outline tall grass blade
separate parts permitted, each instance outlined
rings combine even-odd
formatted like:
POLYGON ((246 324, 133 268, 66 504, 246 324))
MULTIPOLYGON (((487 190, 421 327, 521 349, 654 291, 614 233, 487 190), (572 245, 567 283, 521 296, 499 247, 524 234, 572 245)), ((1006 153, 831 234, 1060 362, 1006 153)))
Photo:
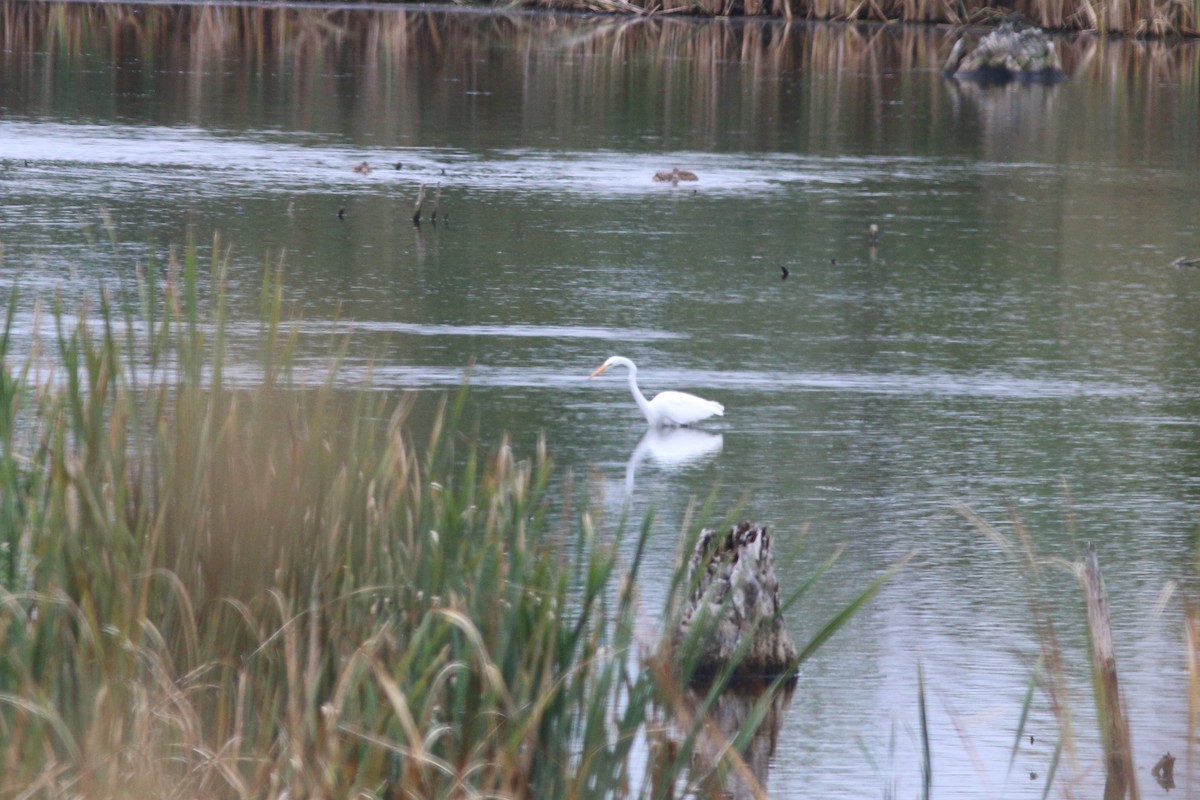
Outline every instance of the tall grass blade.
POLYGON ((1031 675, 1028 683, 1015 733, 1013 745, 1010 751, 1010 757, 1008 765, 1008 774, 1010 775, 1021 745, 1025 735, 1026 726, 1033 703, 1034 695, 1037 684, 1036 671, 1031 675))
POLYGON ((921 766, 922 782, 922 794, 923 800, 930 800, 932 784, 932 762, 926 702, 926 697, 923 670, 922 664, 918 663, 918 694, 920 735, 922 748, 922 762, 921 766))
POLYGON ((1041 800, 1046 800, 1049 796, 1057 774, 1057 770, 1062 756, 1064 743, 1061 737, 1057 741, 1042 791, 1041 800))
POLYGON ((895 574, 915 555, 915 551, 907 554, 881 575, 871 582, 866 589, 856 596, 838 613, 821 628, 799 652, 796 661, 797 665, 801 664, 810 657, 860 610, 862 606, 872 599, 895 574))

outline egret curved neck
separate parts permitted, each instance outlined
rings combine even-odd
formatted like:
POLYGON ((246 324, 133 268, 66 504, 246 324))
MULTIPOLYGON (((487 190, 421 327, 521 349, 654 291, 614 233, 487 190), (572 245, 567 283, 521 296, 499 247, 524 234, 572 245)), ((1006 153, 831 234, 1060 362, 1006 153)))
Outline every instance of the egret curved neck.
POLYGON ((650 404, 638 386, 636 376, 636 369, 631 364, 627 371, 627 381, 632 394, 638 406, 648 421, 654 422, 654 418, 650 408, 650 404))

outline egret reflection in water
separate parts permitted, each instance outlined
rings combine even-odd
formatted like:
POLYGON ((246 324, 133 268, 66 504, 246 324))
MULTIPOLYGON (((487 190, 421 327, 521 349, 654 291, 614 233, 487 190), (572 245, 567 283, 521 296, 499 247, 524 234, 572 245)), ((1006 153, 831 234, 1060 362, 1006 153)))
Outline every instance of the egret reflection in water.
POLYGON ((702 462, 722 451, 724 436, 690 428, 661 428, 651 427, 643 436, 634 449, 626 465, 625 487, 627 496, 632 496, 637 468, 644 461, 648 460, 664 470, 671 471, 702 462))

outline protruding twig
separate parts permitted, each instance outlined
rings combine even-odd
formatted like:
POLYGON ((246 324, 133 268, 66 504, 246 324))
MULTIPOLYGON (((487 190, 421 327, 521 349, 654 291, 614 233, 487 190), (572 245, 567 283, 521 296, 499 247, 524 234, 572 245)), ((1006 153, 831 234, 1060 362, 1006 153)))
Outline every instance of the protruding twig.
POLYGON ((412 219, 414 224, 419 225, 421 217, 426 187, 424 183, 421 183, 415 204, 412 219))

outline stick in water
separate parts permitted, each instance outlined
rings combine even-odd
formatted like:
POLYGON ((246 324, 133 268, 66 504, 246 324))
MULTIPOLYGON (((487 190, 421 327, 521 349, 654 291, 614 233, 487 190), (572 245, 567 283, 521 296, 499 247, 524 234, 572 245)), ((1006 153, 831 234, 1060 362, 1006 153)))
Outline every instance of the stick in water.
POLYGON ((421 182, 415 205, 412 219, 413 223, 419 225, 420 221, 425 194, 425 184, 421 182))

